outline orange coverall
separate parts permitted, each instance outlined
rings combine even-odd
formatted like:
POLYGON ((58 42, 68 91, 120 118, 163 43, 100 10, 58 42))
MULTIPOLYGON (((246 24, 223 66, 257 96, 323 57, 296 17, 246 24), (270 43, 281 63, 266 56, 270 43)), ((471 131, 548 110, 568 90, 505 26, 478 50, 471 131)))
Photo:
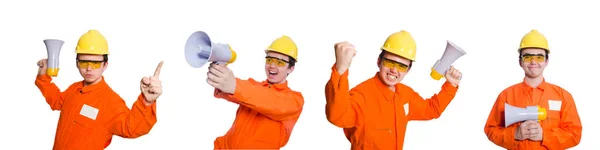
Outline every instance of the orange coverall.
POLYGON ((144 95, 140 94, 133 106, 132 110, 129 110, 124 100, 108 86, 103 77, 99 83, 84 87, 82 81, 74 83, 63 92, 52 82, 52 78, 46 74, 36 76, 35 84, 41 92, 50 106, 52 110, 61 110, 58 122, 53 150, 70 150, 105 149, 110 143, 113 135, 117 135, 126 138, 134 138, 139 137, 148 133, 157 121, 156 116, 156 104, 146 106, 144 95), (86 117, 86 114, 93 113, 94 108, 98 110, 95 116, 86 117))
POLYGON ((234 123, 228 132, 223 136, 217 138, 214 142, 214 149, 279 149, 287 144, 293 129, 303 109, 304 101, 302 94, 292 90, 287 86, 287 82, 280 84, 270 84, 266 81, 258 82, 251 78, 247 80, 242 80, 236 77, 236 88, 234 94, 225 93, 215 88, 214 95, 217 98, 222 98, 239 105, 234 123))
POLYGON ((458 89, 447 82, 443 84, 440 92, 425 100, 411 88, 401 83, 395 85, 396 91, 391 91, 380 79, 377 74, 373 77, 361 83, 349 91, 348 75, 349 70, 340 76, 334 65, 330 80, 327 84, 325 90, 327 102, 326 107, 326 115, 329 122, 336 126, 343 128, 347 138, 351 143, 351 150, 374 150, 378 149, 385 150, 403 150, 403 145, 407 123, 411 120, 431 120, 439 117, 454 97, 458 89))
POLYGON ((579 144, 582 132, 582 127, 578 113, 572 96, 569 92, 558 86, 544 81, 536 88, 531 87, 524 81, 507 88, 500 93, 490 113, 484 128, 486 134, 490 141, 497 145, 507 149, 524 150, 544 150, 551 149, 555 150, 571 148, 579 144), (504 128, 504 104, 506 103, 518 107, 536 106, 537 105, 547 110, 547 119, 539 122, 543 130, 543 137, 541 142, 528 140, 519 141, 515 140, 514 134, 520 123, 516 123, 504 128))

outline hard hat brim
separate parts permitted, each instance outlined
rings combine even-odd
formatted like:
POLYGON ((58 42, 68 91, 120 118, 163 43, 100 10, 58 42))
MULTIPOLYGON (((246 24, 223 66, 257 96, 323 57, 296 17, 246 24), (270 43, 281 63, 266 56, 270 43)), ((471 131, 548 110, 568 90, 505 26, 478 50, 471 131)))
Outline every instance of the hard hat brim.
POLYGON ((278 53, 284 55, 285 55, 292 58, 297 62, 298 62, 298 59, 297 58, 284 53, 285 52, 278 51, 280 50, 271 49, 267 49, 266 48, 265 53, 272 52, 278 53))
POLYGON ((391 51, 386 49, 387 48, 382 47, 381 50, 394 55, 400 57, 401 57, 405 59, 412 61, 412 62, 416 62, 416 60, 414 58, 412 59, 405 56, 401 55, 397 53, 395 53, 391 51))

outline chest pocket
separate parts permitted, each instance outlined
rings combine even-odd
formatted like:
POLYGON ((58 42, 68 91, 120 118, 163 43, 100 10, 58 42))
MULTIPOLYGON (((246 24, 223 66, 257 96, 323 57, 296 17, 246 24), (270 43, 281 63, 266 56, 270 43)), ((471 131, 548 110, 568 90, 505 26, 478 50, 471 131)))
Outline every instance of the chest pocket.
POLYGON ((246 141, 250 142, 244 144, 250 144, 258 148, 276 148, 280 147, 282 139, 283 132, 285 131, 282 127, 282 122, 274 121, 260 114, 256 115, 256 124, 251 127, 255 130, 253 136, 245 138, 250 138, 241 140, 246 141), (248 140, 251 138, 253 140, 248 140))
POLYGON ((547 108, 547 117, 545 123, 546 123, 545 126, 550 128, 554 128, 558 127, 561 119, 561 115, 562 101, 560 100, 548 100, 547 102, 548 104, 546 110, 547 108))
POLYGON ((96 135, 94 134, 95 124, 94 120, 91 120, 91 119, 81 115, 77 113, 78 114, 73 114, 73 121, 70 129, 68 135, 67 134, 69 143, 72 143, 77 145, 77 147, 81 147, 83 149, 90 148, 94 145, 94 140, 96 135))
POLYGON ((381 99, 378 103, 371 103, 369 110, 370 110, 368 118, 369 122, 366 126, 365 135, 365 149, 382 150, 393 149, 396 138, 395 139, 396 130, 395 124, 396 126, 397 117, 405 117, 396 115, 404 115, 402 105, 395 106, 396 101, 393 100, 387 101, 385 99, 381 99))
POLYGON ((71 123, 71 127, 67 136, 68 136, 69 143, 75 144, 82 149, 88 148, 89 149, 98 149, 104 147, 107 141, 105 140, 110 139, 111 135, 109 134, 104 126, 100 117, 98 117, 102 111, 94 107, 100 106, 99 104, 91 105, 83 104, 78 107, 82 109, 73 109, 79 111, 72 111, 72 115, 73 119, 71 123))

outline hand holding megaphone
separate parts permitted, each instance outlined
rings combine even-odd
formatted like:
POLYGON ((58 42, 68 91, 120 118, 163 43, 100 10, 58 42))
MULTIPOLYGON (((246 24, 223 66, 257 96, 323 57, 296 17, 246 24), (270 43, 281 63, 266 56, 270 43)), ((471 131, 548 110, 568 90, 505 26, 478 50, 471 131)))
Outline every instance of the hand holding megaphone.
POLYGON ((529 139, 535 141, 539 141, 542 139, 542 135, 543 131, 541 126, 539 123, 539 122, 532 120, 527 120, 519 125, 516 130, 515 133, 515 139, 518 140, 522 140, 529 139))
POLYGON ((47 72, 47 59, 42 59, 37 62, 37 66, 39 67, 38 71, 38 75, 45 75, 47 72))
POLYGON ((350 66, 353 58, 356 54, 356 52, 355 47, 350 43, 345 41, 343 42, 339 42, 334 45, 336 58, 336 68, 338 72, 340 75, 344 73, 350 66))
POLYGON ((207 73, 207 80, 206 78, 207 83, 213 87, 222 91, 223 92, 230 94, 234 94, 236 87, 236 78, 233 73, 233 71, 226 66, 227 65, 222 63, 212 62, 209 67, 209 71, 207 73))
POLYGON ((456 69, 452 66, 449 67, 451 68, 447 70, 444 77, 445 77, 448 82, 453 86, 458 86, 462 78, 462 73, 457 69, 456 69))
POLYGON ((160 80, 159 79, 160 74, 162 66, 164 62, 162 60, 158 65, 153 76, 147 77, 143 77, 140 84, 140 89, 146 99, 146 101, 151 103, 155 101, 162 93, 162 85, 160 80))

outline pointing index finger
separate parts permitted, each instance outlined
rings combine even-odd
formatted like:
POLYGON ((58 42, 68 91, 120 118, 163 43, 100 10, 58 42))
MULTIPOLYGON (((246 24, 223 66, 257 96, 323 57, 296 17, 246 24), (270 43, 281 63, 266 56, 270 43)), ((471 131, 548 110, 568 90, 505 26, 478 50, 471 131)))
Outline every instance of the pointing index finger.
POLYGON ((165 61, 161 61, 158 65, 155 71, 154 75, 155 77, 159 77, 162 66, 164 62, 165 61))

